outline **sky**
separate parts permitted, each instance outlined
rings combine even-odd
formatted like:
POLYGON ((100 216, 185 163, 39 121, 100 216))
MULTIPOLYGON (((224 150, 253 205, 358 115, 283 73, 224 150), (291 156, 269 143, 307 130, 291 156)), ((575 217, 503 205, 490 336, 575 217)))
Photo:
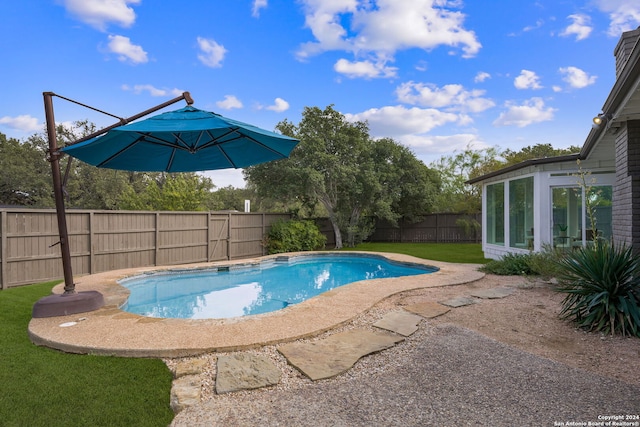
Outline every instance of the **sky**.
MULTIPOLYGON (((623 31, 635 30, 640 24, 640 0, 277 0, 200 0, 178 1, 125 0, 29 0, 0 2, 0 53, 4 63, 0 91, 0 133, 22 140, 44 130, 43 92, 51 92, 120 117, 130 117, 189 91, 197 107, 270 130, 283 120, 299 124, 304 108, 332 106, 350 121, 367 121, 372 137, 389 137, 406 146, 426 164, 466 149, 494 148, 515 150, 546 142, 557 148, 582 145, 615 81, 614 50, 623 31)), ((54 96, 55 122, 68 124, 87 119, 101 128, 116 123, 114 118, 54 96)), ((244 186, 241 170, 207 171, 217 188, 244 186)), ((183 108, 183 101, 165 110, 183 108)))

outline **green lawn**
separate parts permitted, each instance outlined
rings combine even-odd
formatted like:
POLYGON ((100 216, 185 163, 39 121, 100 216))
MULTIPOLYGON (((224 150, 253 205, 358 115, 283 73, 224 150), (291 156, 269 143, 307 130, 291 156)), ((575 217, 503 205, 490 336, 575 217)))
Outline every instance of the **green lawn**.
POLYGON ((363 243, 353 248, 344 248, 344 250, 351 250, 398 253, 414 256, 419 258, 445 262, 483 264, 490 260, 484 258, 480 244, 439 243, 363 243))
POLYGON ((54 282, 8 289, 0 291, 0 426, 74 426, 167 426, 174 417, 169 405, 172 376, 165 364, 160 359, 141 359, 69 354, 33 345, 29 339, 27 330, 33 304, 40 298, 49 294, 54 282))

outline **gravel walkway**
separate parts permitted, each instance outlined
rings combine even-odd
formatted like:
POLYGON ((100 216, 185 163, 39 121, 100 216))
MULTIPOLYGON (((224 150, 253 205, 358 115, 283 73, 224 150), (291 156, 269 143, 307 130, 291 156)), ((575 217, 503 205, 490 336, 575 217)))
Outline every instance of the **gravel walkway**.
MULTIPOLYGON (((640 413, 640 387, 589 373, 515 349, 471 331, 445 323, 418 334, 416 342, 404 352, 390 353, 396 358, 383 370, 353 377, 346 374, 339 379, 320 381, 300 388, 263 390, 247 394, 222 395, 187 409, 176 416, 171 426, 348 426, 457 426, 472 425, 495 426, 539 426, 584 425, 605 420, 606 416, 635 415, 640 413)), ((640 425, 632 423, 615 425, 640 425)))

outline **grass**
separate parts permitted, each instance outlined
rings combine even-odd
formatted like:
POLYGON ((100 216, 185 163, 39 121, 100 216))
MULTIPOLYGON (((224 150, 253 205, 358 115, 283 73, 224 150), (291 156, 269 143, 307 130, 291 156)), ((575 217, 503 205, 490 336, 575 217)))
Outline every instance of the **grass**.
POLYGON ((458 263, 464 263, 483 264, 489 261, 483 255, 481 244, 438 243, 371 243, 367 242, 358 245, 353 248, 344 248, 344 250, 351 250, 398 253, 409 255, 424 259, 447 262, 458 263))
POLYGON ((169 405, 172 376, 165 364, 160 359, 141 359, 69 354, 33 345, 28 338, 28 325, 33 304, 40 298, 49 294, 55 282, 19 287, 0 291, 0 382, 2 390, 0 397, 0 426, 48 426, 167 426, 174 417, 169 405))

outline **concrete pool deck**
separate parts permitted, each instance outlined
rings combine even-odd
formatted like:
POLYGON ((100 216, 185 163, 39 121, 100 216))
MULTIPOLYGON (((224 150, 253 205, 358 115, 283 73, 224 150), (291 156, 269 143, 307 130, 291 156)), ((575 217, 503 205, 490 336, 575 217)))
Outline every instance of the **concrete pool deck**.
MULTIPOLYGON (((225 352, 242 350, 291 341, 316 335, 344 324, 385 298, 398 293, 415 289, 456 285, 472 282, 484 278, 484 273, 477 271, 478 265, 446 263, 420 259, 406 255, 386 253, 374 253, 395 261, 419 264, 437 267, 439 271, 422 275, 362 281, 340 287, 305 301, 271 313, 226 319, 206 319, 202 320, 151 318, 128 313, 118 309, 128 298, 128 290, 116 282, 121 279, 151 271, 192 269, 257 263, 278 257, 272 256, 242 260, 160 267, 149 267, 112 271, 76 278, 76 291, 100 291, 104 296, 105 306, 95 311, 64 316, 32 319, 29 324, 29 336, 33 343, 67 352, 136 357, 182 357, 211 352, 225 352)), ((54 287, 54 293, 61 293, 63 284, 54 287)), ((374 254, 363 252, 348 252, 348 254, 374 254)), ((314 254, 305 251, 304 255, 314 254)), ((285 254, 291 256, 302 254, 285 254)))

